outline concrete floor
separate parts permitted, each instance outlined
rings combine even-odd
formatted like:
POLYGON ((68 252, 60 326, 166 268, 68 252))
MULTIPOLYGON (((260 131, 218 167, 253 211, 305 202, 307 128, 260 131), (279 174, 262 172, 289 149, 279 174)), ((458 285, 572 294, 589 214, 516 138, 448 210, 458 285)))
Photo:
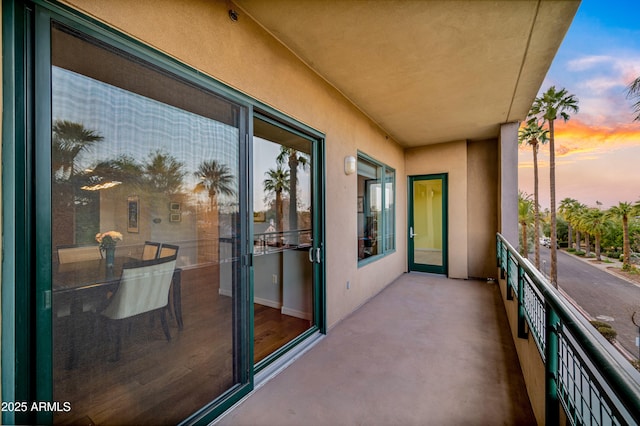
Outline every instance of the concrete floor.
POLYGON ((328 332, 327 336, 285 370, 254 392, 241 404, 219 420, 217 425, 294 425, 298 426, 351 425, 534 425, 534 420, 497 284, 480 281, 453 280, 430 274, 406 273, 359 309, 328 332))

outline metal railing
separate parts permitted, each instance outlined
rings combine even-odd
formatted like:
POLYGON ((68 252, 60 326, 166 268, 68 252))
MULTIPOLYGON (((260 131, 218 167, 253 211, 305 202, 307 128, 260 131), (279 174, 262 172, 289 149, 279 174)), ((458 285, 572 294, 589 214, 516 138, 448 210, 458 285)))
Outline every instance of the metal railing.
POLYGON ((541 355, 546 370, 545 395, 545 424, 552 425, 559 423, 559 408, 561 404, 571 425, 640 425, 640 376, 629 363, 616 354, 613 347, 607 348, 608 343, 563 297, 529 261, 523 258, 499 233, 497 239, 497 260, 502 276, 507 281, 507 299, 518 303, 518 337, 525 338, 531 333, 541 355))

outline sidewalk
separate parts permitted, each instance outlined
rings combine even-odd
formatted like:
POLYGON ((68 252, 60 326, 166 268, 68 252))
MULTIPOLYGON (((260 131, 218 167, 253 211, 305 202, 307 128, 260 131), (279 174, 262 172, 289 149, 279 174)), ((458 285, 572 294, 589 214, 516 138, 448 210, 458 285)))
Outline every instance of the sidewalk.
POLYGON ((578 256, 569 252, 565 249, 561 249, 562 252, 591 265, 623 280, 640 287, 640 275, 638 275, 633 279, 619 272, 622 268, 623 263, 616 259, 609 258, 601 254, 602 262, 595 261, 595 257, 590 257, 578 256))

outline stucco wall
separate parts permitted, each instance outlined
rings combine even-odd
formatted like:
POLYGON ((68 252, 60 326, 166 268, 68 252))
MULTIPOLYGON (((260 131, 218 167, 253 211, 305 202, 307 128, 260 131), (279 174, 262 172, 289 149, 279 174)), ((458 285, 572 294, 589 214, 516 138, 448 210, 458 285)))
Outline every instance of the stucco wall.
POLYGON ((468 203, 467 198, 468 188, 467 179, 467 141, 461 141, 442 144, 431 145, 423 147, 405 150, 405 168, 407 176, 448 173, 448 277, 468 279, 467 251, 468 253, 467 222, 468 203))
POLYGON ((495 235, 498 230, 498 188, 497 184, 498 178, 498 152, 497 141, 493 140, 469 142, 467 146, 468 152, 467 196, 469 213, 468 218, 468 277, 481 278, 495 277, 495 266, 496 250, 495 235))
POLYGON ((164 0, 112 0, 105 2, 90 0, 69 0, 67 4, 241 91, 324 133, 326 137, 326 245, 327 324, 329 328, 406 270, 405 208, 406 204, 406 187, 403 150, 336 90, 328 84, 242 12, 237 22, 230 21, 226 2, 205 0, 184 1, 164 0), (396 252, 361 268, 357 267, 357 245, 356 224, 357 212, 356 175, 345 176, 343 169, 345 156, 356 155, 358 149, 394 168, 397 174, 396 195, 396 252), (350 281, 350 290, 345 284, 350 281))

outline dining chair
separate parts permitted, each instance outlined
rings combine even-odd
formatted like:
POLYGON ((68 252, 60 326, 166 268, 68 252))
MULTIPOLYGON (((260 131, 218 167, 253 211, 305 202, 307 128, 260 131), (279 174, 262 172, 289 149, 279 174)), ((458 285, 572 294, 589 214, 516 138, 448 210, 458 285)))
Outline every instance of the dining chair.
POLYGON ((162 243, 157 257, 159 258, 163 258, 171 256, 177 256, 177 253, 179 249, 179 246, 171 244, 166 243, 162 243))
POLYGON ((107 306, 100 314, 116 326, 116 341, 115 360, 119 360, 121 342, 122 322, 143 314, 159 311, 163 330, 167 340, 171 339, 165 315, 168 305, 169 293, 176 261, 176 255, 162 258, 133 262, 124 265, 118 288, 109 301, 107 306))
POLYGON ((62 264, 91 260, 102 259, 102 253, 99 248, 99 244, 74 244, 72 245, 61 245, 57 246, 58 262, 62 264))
MULTIPOLYGON (((57 246, 58 263, 61 265, 68 265, 69 267, 73 267, 72 263, 93 260, 98 260, 102 258, 102 253, 99 248, 99 244, 73 244, 71 245, 61 245, 57 246)), ((55 317, 65 317, 70 315, 71 311, 71 301, 67 299, 57 302, 55 308, 55 317)), ((94 309, 94 305, 91 300, 82 300, 82 312, 88 312, 94 309)))
POLYGON ((161 244, 158 242, 145 241, 145 242, 142 255, 142 260, 149 260, 157 258, 158 256, 161 244))
MULTIPOLYGON (((173 286, 172 299, 173 311, 179 330, 183 330, 183 325, 181 301, 181 268, 176 268, 174 272, 173 281, 172 280, 173 286)), ((170 256, 177 256, 179 246, 177 245, 166 243, 162 243, 157 257, 160 259, 170 256)))

